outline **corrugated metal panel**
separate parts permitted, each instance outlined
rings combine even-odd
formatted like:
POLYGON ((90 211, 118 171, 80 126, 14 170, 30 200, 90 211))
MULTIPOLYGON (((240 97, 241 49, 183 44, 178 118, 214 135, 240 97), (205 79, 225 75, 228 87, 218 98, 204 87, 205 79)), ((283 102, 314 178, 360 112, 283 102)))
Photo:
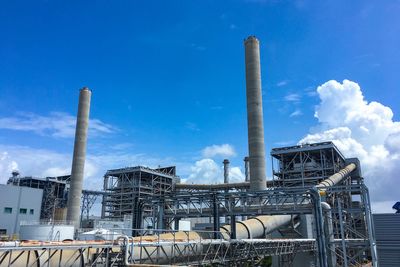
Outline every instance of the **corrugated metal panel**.
POLYGON ((375 237, 377 245, 379 267, 400 267, 400 214, 373 214, 374 225, 375 231, 375 237))

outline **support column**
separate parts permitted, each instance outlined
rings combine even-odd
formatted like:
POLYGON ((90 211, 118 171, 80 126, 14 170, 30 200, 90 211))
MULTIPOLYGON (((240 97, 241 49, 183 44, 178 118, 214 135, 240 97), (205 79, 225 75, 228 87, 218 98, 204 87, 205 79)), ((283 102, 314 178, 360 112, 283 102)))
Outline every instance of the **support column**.
POLYGON ((219 206, 217 201, 217 197, 215 193, 214 192, 213 199, 213 223, 214 239, 219 239, 220 237, 219 233, 220 229, 219 212, 219 206))

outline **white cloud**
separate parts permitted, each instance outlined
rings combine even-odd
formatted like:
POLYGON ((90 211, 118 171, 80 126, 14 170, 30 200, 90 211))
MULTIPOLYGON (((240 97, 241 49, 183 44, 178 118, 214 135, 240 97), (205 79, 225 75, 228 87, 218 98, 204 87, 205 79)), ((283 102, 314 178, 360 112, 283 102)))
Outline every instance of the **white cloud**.
POLYGON ((18 146, 12 146, 0 145, 0 153, 7 156, 1 158, 0 165, 0 183, 6 183, 11 173, 11 168, 6 168, 14 162, 15 168, 19 170, 22 175, 42 177, 67 174, 70 172, 62 173, 59 171, 64 169, 69 170, 71 161, 65 154, 57 153, 52 151, 39 149, 33 149, 28 147, 18 146))
POLYGON ((302 115, 303 114, 301 110, 299 109, 297 109, 288 116, 290 117, 297 117, 302 115))
POLYGON ((4 176, 9 177, 12 171, 18 170, 18 164, 14 160, 10 158, 9 153, 6 151, 1 151, 0 158, 0 183, 6 183, 2 181, 7 181, 7 179, 6 178, 2 179, 3 177, 4 176))
MULTIPOLYGON (((318 119, 319 123, 314 129, 312 133, 303 138, 299 143, 308 143, 324 141, 333 141, 346 157, 358 157, 361 162, 361 167, 366 183, 369 187, 373 203, 393 202, 398 201, 400 196, 396 185, 398 173, 400 173, 400 122, 394 121, 392 109, 375 101, 369 102, 365 100, 360 87, 357 83, 345 79, 342 83, 331 80, 318 87, 317 91, 320 98, 320 103, 316 108, 315 117, 318 119)), ((380 206, 374 203, 375 211, 380 206)))
POLYGON ((243 172, 241 171, 240 167, 231 167, 229 170, 229 178, 230 182, 244 182, 245 178, 245 176, 243 172))
POLYGON ((224 144, 220 145, 214 145, 205 147, 202 151, 202 153, 203 157, 207 158, 211 158, 217 156, 227 157, 236 156, 236 153, 233 146, 229 144, 224 144))
POLYGON ((395 203, 396 202, 390 201, 381 201, 377 202, 373 202, 371 203, 372 209, 374 212, 375 213, 395 213, 395 210, 392 208, 395 203))
MULTIPOLYGON (((62 112, 51 112, 48 117, 32 113, 19 113, 17 116, 0 118, 0 129, 4 129, 20 131, 29 131, 40 135, 66 138, 75 137, 76 117, 62 112)), ((95 135, 112 133, 114 130, 112 126, 97 119, 91 119, 89 123, 89 135, 95 135)))
POLYGON ((197 161, 193 167, 191 169, 192 173, 189 176, 187 182, 192 182, 211 183, 215 183, 221 180, 221 176, 222 172, 221 173, 220 168, 213 159, 203 159, 198 161, 197 161))
POLYGON ((298 94, 292 93, 293 94, 289 94, 284 97, 285 101, 294 102, 299 102, 301 98, 302 97, 298 94))
MULTIPOLYGON (((219 166, 213 159, 206 158, 195 162, 195 164, 191 168, 191 173, 188 177, 188 179, 184 182, 189 183, 206 184, 210 184, 223 183, 223 167, 222 162, 219 166)), ((232 166, 229 170, 230 182, 244 182, 244 175, 239 167, 232 166)))
POLYGON ((281 87, 287 85, 289 81, 287 80, 283 80, 279 82, 276 84, 277 87, 281 87))

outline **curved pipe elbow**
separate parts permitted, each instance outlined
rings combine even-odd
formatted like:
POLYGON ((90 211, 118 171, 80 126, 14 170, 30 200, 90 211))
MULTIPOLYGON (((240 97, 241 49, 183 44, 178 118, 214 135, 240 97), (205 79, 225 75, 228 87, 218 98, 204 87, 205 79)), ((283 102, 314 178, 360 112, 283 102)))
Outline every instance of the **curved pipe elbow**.
POLYGON ((324 211, 330 211, 331 210, 331 206, 326 202, 321 202, 321 206, 324 211))

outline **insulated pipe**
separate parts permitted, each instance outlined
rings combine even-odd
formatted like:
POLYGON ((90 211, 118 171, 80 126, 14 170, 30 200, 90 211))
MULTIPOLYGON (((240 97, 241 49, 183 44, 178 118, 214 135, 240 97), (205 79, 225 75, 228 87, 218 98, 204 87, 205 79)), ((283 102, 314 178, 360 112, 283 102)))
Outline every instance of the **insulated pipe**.
POLYGON ((253 36, 249 36, 244 42, 245 50, 246 85, 247 108, 248 130, 249 161, 250 163, 250 191, 258 191, 266 189, 266 178, 265 153, 263 119, 262 97, 261 82, 260 53, 259 46, 259 42, 257 38, 253 36))
POLYGON ((89 116, 91 95, 91 92, 86 86, 80 90, 76 127, 74 148, 70 181, 70 189, 68 194, 67 213, 66 219, 74 224, 76 230, 79 228, 80 218, 80 204, 83 184, 85 160, 86 154, 87 136, 89 120, 89 116))
POLYGON ((144 263, 153 263, 157 257, 156 263, 169 263, 174 254, 176 256, 176 250, 181 251, 185 251, 185 244, 179 244, 179 242, 186 243, 194 243, 190 250, 185 253, 181 254, 181 256, 189 256, 193 253, 194 254, 199 253, 202 249, 202 239, 198 233, 193 231, 187 232, 179 231, 174 233, 167 233, 161 234, 157 236, 141 236, 128 238, 131 244, 130 245, 133 257, 136 260, 144 261, 144 263), (134 243, 146 243, 147 242, 149 244, 143 247, 134 246, 134 243), (197 245, 193 245, 196 243, 197 245))
MULTIPOLYGON (((178 190, 215 190, 236 189, 243 189, 247 190, 251 187, 249 182, 240 182, 238 183, 234 183, 222 184, 224 183, 216 184, 189 184, 179 183, 175 184, 175 188, 178 190)), ((266 181, 266 186, 273 186, 273 181, 266 181)))
POLYGON ((224 184, 228 184, 229 182, 229 165, 230 163, 228 159, 224 159, 223 163, 224 169, 224 184))
POLYGON ((356 169, 356 164, 352 163, 348 165, 345 168, 334 174, 328 178, 321 182, 316 186, 317 188, 334 186, 334 185, 338 184, 341 180, 349 175, 352 171, 356 169))
MULTIPOLYGON (((290 215, 274 215, 272 216, 268 215, 263 216, 258 216, 244 221, 240 221, 236 223, 236 239, 243 239, 262 238, 266 235, 278 229, 278 228, 291 222, 292 216, 290 215)), ((220 230, 224 239, 229 239, 231 229, 230 225, 223 225, 220 230)))

